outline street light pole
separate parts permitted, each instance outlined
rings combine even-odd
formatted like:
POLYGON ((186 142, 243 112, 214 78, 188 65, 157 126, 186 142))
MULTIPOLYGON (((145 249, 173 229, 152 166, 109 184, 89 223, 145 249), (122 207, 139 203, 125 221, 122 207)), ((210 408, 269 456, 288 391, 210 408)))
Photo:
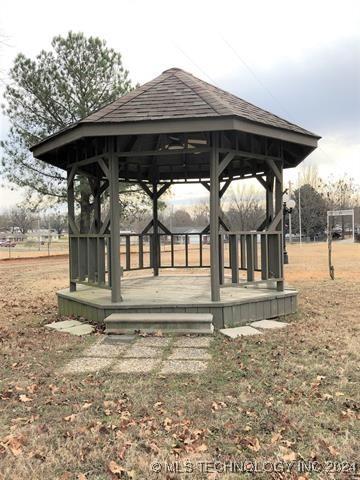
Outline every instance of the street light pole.
POLYGON ((292 199, 290 197, 287 193, 284 193, 283 196, 283 252, 284 264, 288 264, 289 263, 288 254, 286 247, 286 214, 291 215, 292 211, 295 206, 295 201, 292 199))

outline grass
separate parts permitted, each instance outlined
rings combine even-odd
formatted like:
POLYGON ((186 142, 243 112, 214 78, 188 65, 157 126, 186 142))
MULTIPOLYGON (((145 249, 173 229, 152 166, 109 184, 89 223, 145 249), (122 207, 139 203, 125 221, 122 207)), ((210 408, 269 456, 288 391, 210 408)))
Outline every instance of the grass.
MULTIPOLYGON (((185 474, 164 472, 164 463, 192 461, 196 468, 187 478, 249 478, 247 473, 204 473, 204 464, 199 461, 239 462, 247 460, 291 462, 312 461, 326 466, 325 461, 359 463, 360 417, 359 379, 359 304, 360 276, 352 276, 348 272, 357 272, 356 260, 357 246, 351 245, 334 258, 338 280, 331 281, 319 273, 326 258, 326 245, 318 256, 311 250, 291 248, 288 275, 300 290, 299 313, 286 319, 292 323, 288 328, 267 333, 261 337, 250 337, 231 341, 216 335, 212 348, 213 356, 207 371, 199 376, 114 375, 108 374, 65 376, 56 373, 60 366, 96 340, 96 336, 81 338, 46 331, 41 325, 57 318, 54 292, 66 284, 66 260, 2 265, 0 297, 1 310, 0 421, 0 480, 29 479, 93 480, 123 478, 186 478, 185 474), (163 470, 159 475, 151 471, 151 462, 161 462, 163 470), (313 264, 305 268, 301 260, 309 254, 313 264), (11 267, 11 276, 5 276, 11 267)), ((347 473, 315 472, 304 474, 294 470, 283 473, 258 472, 255 478, 320 478, 352 478, 350 465, 347 473)), ((346 470, 347 464, 338 467, 346 470)))

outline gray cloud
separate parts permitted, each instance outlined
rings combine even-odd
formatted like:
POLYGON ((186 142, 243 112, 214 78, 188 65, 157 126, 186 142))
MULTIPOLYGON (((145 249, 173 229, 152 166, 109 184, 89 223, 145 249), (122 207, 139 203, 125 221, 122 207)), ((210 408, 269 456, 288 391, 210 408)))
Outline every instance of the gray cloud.
POLYGON ((224 88, 253 103, 298 124, 323 136, 327 134, 345 134, 352 140, 359 139, 360 129, 360 44, 359 39, 351 39, 314 52, 300 61, 292 61, 278 65, 270 71, 256 69, 255 73, 260 80, 271 92, 279 103, 268 94, 239 61, 237 69, 233 76, 222 81, 224 88))

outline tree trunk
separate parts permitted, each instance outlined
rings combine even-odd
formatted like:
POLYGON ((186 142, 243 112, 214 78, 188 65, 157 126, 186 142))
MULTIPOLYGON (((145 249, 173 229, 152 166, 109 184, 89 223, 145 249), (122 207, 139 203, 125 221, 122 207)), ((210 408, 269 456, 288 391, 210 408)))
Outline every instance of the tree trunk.
POLYGON ((90 227, 90 220, 91 216, 92 206, 90 202, 91 191, 88 183, 86 178, 80 177, 80 233, 89 233, 90 227))

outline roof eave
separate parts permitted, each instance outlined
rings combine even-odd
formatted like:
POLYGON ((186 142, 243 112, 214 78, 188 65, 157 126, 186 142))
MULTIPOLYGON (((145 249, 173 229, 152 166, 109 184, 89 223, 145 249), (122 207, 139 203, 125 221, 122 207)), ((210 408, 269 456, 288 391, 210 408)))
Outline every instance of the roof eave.
POLYGON ((57 149, 79 139, 86 137, 121 135, 133 135, 209 131, 235 130, 273 138, 317 148, 317 142, 321 137, 311 134, 301 133, 267 125, 232 116, 226 117, 209 117, 149 120, 130 122, 88 123, 84 122, 76 124, 52 136, 47 138, 35 145, 30 149, 36 159, 51 151, 57 149))

